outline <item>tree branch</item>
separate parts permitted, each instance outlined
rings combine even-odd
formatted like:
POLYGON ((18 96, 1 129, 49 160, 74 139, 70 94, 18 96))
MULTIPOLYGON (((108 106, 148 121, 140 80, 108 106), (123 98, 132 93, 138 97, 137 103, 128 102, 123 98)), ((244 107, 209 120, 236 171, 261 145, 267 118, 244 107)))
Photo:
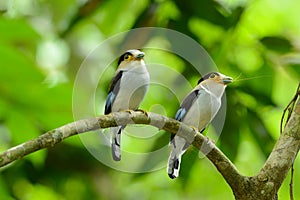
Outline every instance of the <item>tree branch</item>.
POLYGON ((275 145, 267 160, 261 170, 256 176, 250 177, 244 177, 235 187, 231 187, 237 200, 251 200, 257 200, 261 199, 265 200, 276 199, 276 195, 279 189, 294 161, 296 157, 300 147, 300 100, 296 101, 300 96, 300 82, 295 96, 291 102, 285 110, 290 110, 290 115, 287 120, 288 120, 286 125, 283 131, 275 145), (295 103, 297 105, 294 107, 295 103))
POLYGON ((182 123, 168 117, 153 113, 148 113, 148 114, 138 111, 133 111, 127 112, 118 112, 93 118, 85 119, 73 122, 48 132, 36 138, 14 147, 0 154, 0 167, 4 166, 29 154, 38 150, 52 146, 71 136, 82 133, 102 128, 114 127, 118 125, 137 124, 143 124, 150 125, 169 132, 173 134, 178 134, 186 139, 203 152, 216 167, 230 185, 233 185, 242 177, 232 163, 215 145, 211 140, 192 128, 182 123))
MULTIPOLYGON (((145 113, 140 111, 118 112, 107 115, 102 115, 98 117, 76 121, 63 126, 48 132, 32 140, 26 142, 10 149, 0 154, 0 167, 4 166, 29 154, 38 150, 52 146, 71 136, 82 133, 98 129, 130 124, 141 124, 150 125, 169 132, 175 134, 179 135, 191 143, 207 156, 207 157, 215 166, 230 186, 237 200, 244 199, 252 200, 264 199, 268 200, 273 199, 286 176, 288 171, 295 159, 300 148, 300 102, 299 99, 290 117, 281 135, 269 157, 261 170, 256 176, 248 177, 241 175, 233 164, 215 145, 210 139, 204 136, 194 129, 180 122, 162 115, 151 113, 145 113)), ((300 95, 300 88, 299 86, 294 99, 295 103, 300 95)))
POLYGON ((275 146, 269 157, 263 167, 258 176, 263 177, 268 183, 273 185, 272 190, 275 189, 276 193, 286 176, 296 157, 300 147, 300 102, 299 100, 293 112, 284 129, 283 133, 280 137, 275 146))

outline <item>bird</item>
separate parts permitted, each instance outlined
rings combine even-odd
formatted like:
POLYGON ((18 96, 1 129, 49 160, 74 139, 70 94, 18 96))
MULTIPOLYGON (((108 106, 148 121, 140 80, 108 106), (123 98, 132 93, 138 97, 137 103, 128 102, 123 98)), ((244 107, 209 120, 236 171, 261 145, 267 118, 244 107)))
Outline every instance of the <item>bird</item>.
MULTIPOLYGON (((222 74, 218 72, 212 72, 207 74, 200 78, 196 87, 185 97, 180 106, 175 116, 175 119, 188 125, 192 127, 202 133, 204 130, 216 115, 221 106, 221 98, 224 92, 227 85, 233 81, 232 78, 222 74)), ((168 160, 167 173, 171 179, 177 178, 179 174, 181 159, 182 156, 190 145, 185 139, 177 135, 172 135, 171 138, 170 145, 172 149, 168 160)))
MULTIPOLYGON (((118 67, 112 80, 110 84, 109 91, 106 100, 105 109, 104 113, 109 114, 112 112, 116 112, 124 110, 137 110, 140 104, 144 98, 148 89, 150 82, 150 77, 144 61, 145 54, 141 51, 136 49, 131 49, 133 50, 128 50, 121 55, 118 61, 118 67)), ((121 161, 121 134, 125 127, 120 125, 116 127, 111 127, 111 131, 112 135, 111 140, 112 156, 113 160, 117 161, 121 161)))

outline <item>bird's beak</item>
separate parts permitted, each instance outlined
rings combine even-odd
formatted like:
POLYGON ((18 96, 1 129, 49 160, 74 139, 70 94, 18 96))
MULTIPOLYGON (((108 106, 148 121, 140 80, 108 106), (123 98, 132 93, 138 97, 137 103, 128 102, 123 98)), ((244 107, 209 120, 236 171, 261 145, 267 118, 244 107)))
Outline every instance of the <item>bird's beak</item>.
POLYGON ((135 59, 139 60, 143 58, 145 54, 144 53, 140 53, 136 55, 135 58, 135 59))
POLYGON ((222 80, 225 85, 229 84, 229 83, 233 82, 233 79, 231 77, 225 76, 222 80))

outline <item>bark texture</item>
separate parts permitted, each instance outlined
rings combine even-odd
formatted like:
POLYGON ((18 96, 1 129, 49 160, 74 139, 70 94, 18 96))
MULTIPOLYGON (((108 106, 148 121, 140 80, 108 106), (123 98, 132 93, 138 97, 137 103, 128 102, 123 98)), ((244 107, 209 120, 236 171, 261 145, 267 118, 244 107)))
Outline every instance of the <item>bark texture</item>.
MULTIPOLYGON (((234 165, 210 139, 204 136, 194 129, 182 123, 168 117, 153 113, 147 113, 139 111, 122 112, 118 112, 93 118, 76 121, 50 131, 36 138, 14 147, 0 154, 0 168, 29 154, 38 150, 52 146, 71 136, 93 130, 121 125, 134 124, 144 124, 154 126, 172 133, 173 134, 178 134, 183 137, 204 153, 222 175, 231 188, 237 200, 266 200, 275 199, 276 194, 293 163, 296 157, 300 147, 300 101, 298 101, 281 135, 264 165, 260 171, 256 176, 249 177, 241 175, 234 165)), ((294 100, 295 102, 300 94, 299 88, 294 100)))
POLYGON ((282 134, 275 145, 272 151, 264 165, 260 171, 256 176, 250 177, 244 177, 240 184, 237 184, 238 187, 232 187, 235 196, 237 200, 269 200, 274 199, 279 189, 294 161, 296 157, 300 147, 300 101, 298 101, 295 109, 282 134))

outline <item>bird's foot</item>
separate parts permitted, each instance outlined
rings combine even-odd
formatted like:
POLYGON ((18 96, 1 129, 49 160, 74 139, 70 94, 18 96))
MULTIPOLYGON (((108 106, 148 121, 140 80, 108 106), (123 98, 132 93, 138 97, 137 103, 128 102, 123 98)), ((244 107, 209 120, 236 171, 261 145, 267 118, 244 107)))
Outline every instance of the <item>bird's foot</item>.
POLYGON ((193 126, 190 127, 194 130, 194 132, 198 133, 196 132, 199 132, 199 129, 197 127, 193 126))
POLYGON ((146 115, 148 117, 149 117, 148 112, 144 110, 140 109, 136 109, 135 111, 139 111, 146 115))
POLYGON ((132 115, 134 111, 129 109, 128 109, 124 110, 124 111, 130 114, 131 115, 132 115))
POLYGON ((209 143, 207 144, 211 143, 215 145, 216 143, 216 141, 212 139, 207 136, 204 136, 206 141, 206 143, 209 143))

